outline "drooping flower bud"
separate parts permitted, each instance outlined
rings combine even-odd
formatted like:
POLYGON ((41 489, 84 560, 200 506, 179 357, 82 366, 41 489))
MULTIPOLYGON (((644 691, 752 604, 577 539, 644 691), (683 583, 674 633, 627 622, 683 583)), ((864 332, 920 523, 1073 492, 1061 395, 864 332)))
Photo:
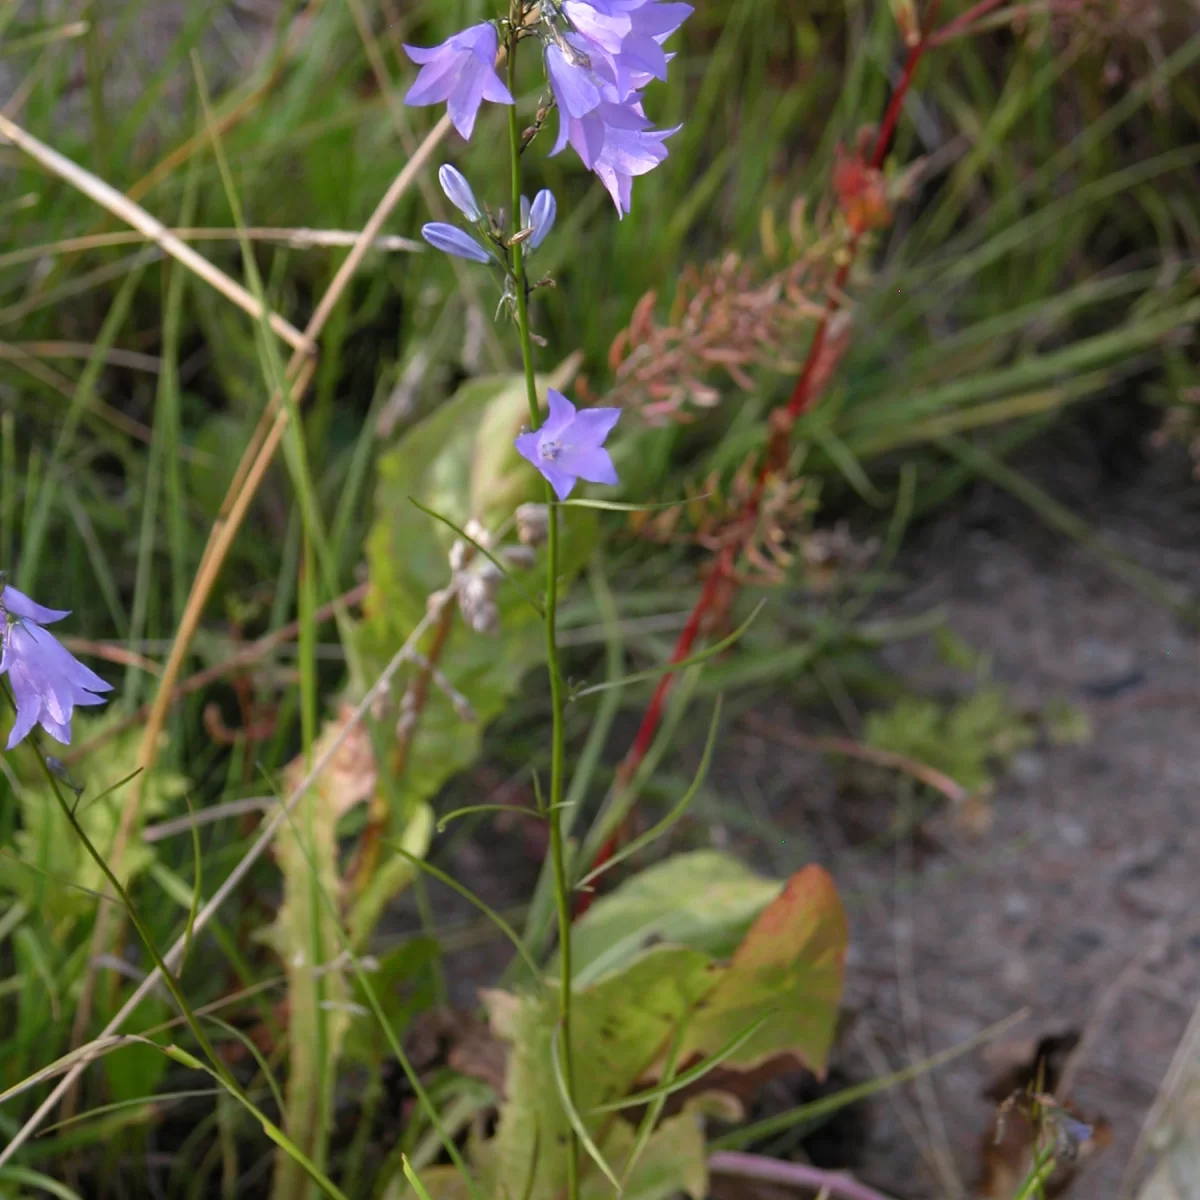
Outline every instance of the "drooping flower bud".
POLYGON ((528 219, 522 222, 532 228, 529 244, 531 249, 539 247, 553 227, 556 216, 556 202, 552 193, 547 189, 542 189, 535 196, 528 219))
POLYGON ((424 224, 421 231, 422 237, 435 248, 450 255, 485 264, 491 262, 491 257, 486 249, 466 232, 450 224, 438 222, 424 224))
POLYGON ((452 204, 470 221, 475 222, 481 220, 481 211, 468 181, 458 170, 449 164, 443 164, 438 170, 438 179, 443 191, 452 204))

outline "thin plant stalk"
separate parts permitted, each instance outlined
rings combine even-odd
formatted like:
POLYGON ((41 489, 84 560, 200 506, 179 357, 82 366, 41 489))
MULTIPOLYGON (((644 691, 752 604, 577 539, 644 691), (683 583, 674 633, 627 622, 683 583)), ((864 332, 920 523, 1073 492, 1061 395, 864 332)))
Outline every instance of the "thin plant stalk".
MULTIPOLYGON (((572 971, 571 939, 572 905, 562 826, 565 733, 563 687, 556 637, 557 587, 559 568, 559 532, 558 511, 549 481, 543 486, 550 517, 548 524, 546 593, 544 608, 545 639, 552 717, 551 768, 548 819, 557 916, 560 978, 558 1022, 562 1032, 562 1068, 567 1097, 573 1105, 575 1098, 571 1027, 572 971)), ((516 310, 526 388, 532 429, 542 424, 537 394, 528 306, 529 287, 525 269, 523 243, 517 241, 512 244, 512 267, 516 296, 516 310)), ((511 216, 513 235, 521 229, 521 135, 515 103, 508 111, 511 170, 511 216)), ((509 92, 516 96, 516 62, 521 9, 517 2, 510 9, 507 67, 509 92)), ((578 1164, 579 1148, 577 1135, 572 1128, 568 1133, 567 1160, 567 1200, 579 1200, 578 1164)))

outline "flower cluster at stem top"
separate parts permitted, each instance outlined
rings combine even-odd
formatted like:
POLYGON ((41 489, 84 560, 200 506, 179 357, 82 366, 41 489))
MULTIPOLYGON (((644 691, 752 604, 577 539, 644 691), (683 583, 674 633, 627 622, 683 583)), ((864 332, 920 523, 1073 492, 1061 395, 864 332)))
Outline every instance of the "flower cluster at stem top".
POLYGON ((665 139, 678 129, 655 130, 644 112, 642 92, 652 79, 665 80, 671 56, 662 46, 692 12, 691 5, 655 0, 524 0, 518 6, 522 23, 514 31, 508 21, 474 24, 431 49, 405 45, 408 55, 422 68, 406 96, 408 105, 446 103, 450 119, 464 138, 470 139, 482 101, 511 105, 515 100, 495 70, 499 43, 498 24, 519 38, 535 36, 541 44, 547 80, 559 118, 559 131, 551 156, 572 145, 587 168, 596 174, 610 193, 620 216, 629 211, 633 178, 647 173, 667 157, 665 139))

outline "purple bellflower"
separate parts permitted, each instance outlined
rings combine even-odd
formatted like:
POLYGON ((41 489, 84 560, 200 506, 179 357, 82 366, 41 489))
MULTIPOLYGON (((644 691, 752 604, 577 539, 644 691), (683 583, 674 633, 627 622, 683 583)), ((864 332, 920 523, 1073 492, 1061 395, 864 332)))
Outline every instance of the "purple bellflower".
POLYGON ((550 484, 560 501, 567 499, 579 478, 595 483, 615 485, 619 480, 611 458, 603 443, 621 415, 620 408, 593 408, 580 411, 559 391, 548 389, 549 417, 539 429, 519 435, 514 442, 518 452, 538 469, 550 484))
POLYGON ((458 32, 437 47, 425 48, 403 45, 407 55, 422 68, 405 97, 405 103, 416 106, 446 102, 449 115, 456 129, 466 139, 471 138, 477 114, 483 100, 510 105, 514 102, 511 94, 496 72, 494 66, 498 48, 496 27, 487 21, 458 32))
POLYGON ((559 112, 559 134, 550 155, 559 154, 569 142, 588 169, 594 171, 607 188, 621 217, 629 210, 633 178, 650 171, 667 157, 665 139, 677 130, 654 130, 643 109, 640 92, 653 78, 664 79, 670 56, 661 46, 692 12, 691 5, 650 0, 564 0, 561 12, 570 25, 570 30, 556 29, 545 53, 547 73, 559 112))
POLYGON ((54 610, 38 604, 13 587, 5 586, 0 594, 0 606, 3 610, 3 651, 0 657, 0 674, 8 671, 17 711, 16 719, 6 746, 11 751, 38 723, 55 739, 67 745, 71 740, 71 720, 74 707, 103 704, 106 700, 99 693, 110 691, 111 686, 70 654, 42 625, 66 618, 69 610, 54 610))
POLYGON ((690 5, 679 3, 658 3, 648 0, 632 5, 606 4, 592 0, 565 0, 563 11, 575 31, 566 39, 581 54, 587 58, 590 66, 616 86, 621 100, 646 84, 637 81, 639 75, 662 80, 666 78, 668 57, 661 44, 676 31, 693 10, 690 5))
POLYGON ((455 226, 441 222, 431 222, 422 226, 421 233, 423 238, 438 250, 450 255, 485 264, 492 262, 491 256, 483 246, 467 233, 455 226))

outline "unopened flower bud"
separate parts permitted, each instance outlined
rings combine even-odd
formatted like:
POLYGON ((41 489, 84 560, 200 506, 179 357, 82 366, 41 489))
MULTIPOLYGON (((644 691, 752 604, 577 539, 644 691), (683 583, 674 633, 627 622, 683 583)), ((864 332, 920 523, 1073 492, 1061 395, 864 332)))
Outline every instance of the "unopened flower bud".
POLYGON ((455 168, 447 163, 440 167, 438 174, 439 182, 448 199, 469 221, 476 222, 481 219, 481 212, 478 203, 466 178, 455 168))
POLYGON ((515 517, 519 540, 525 545, 533 547, 543 544, 548 537, 549 525, 549 510, 547 504, 525 503, 517 508, 515 517))

